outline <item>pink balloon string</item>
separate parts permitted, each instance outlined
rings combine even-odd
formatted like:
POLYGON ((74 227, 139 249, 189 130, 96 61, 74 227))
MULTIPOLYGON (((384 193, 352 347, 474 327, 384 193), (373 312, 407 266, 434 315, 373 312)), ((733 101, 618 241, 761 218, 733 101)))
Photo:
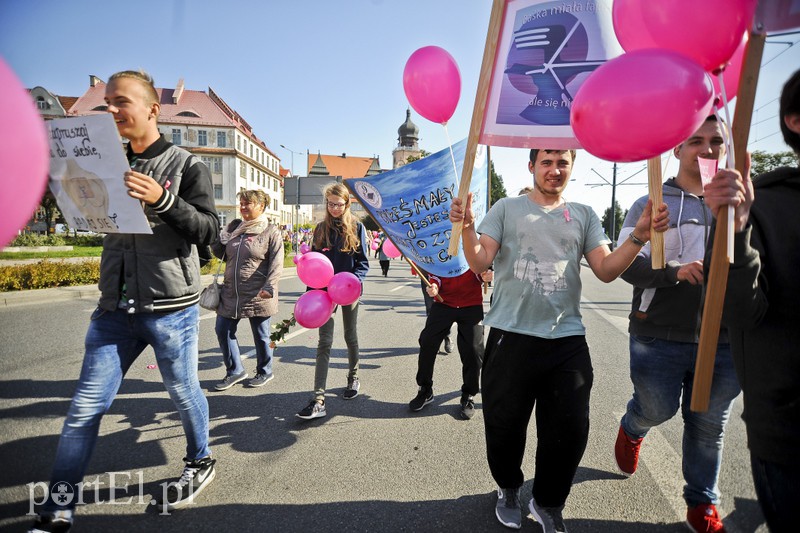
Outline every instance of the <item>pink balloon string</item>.
MULTIPOLYGON (((460 183, 452 146, 452 142, 450 138, 446 123, 443 123, 444 130, 448 141, 449 149, 453 166, 456 186, 457 188, 460 183)), ((456 190, 456 197, 458 193, 456 190)))

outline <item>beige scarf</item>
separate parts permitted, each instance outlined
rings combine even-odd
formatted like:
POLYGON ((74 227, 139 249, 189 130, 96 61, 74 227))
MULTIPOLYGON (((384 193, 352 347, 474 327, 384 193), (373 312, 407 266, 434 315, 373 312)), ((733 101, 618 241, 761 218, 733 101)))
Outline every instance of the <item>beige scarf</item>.
POLYGON ((234 238, 245 233, 250 234, 259 234, 266 230, 269 225, 266 215, 262 213, 259 217, 249 221, 244 221, 232 232, 228 232, 223 229, 220 233, 220 242, 224 245, 234 238))

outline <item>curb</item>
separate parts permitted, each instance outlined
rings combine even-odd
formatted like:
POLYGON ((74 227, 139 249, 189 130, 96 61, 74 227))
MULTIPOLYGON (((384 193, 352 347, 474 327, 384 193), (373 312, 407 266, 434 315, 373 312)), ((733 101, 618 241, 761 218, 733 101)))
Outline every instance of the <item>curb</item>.
MULTIPOLYGON (((0 292, 0 309, 35 304, 84 299, 98 299, 100 295, 97 285, 84 285, 80 286, 74 286, 4 292, 0 292)), ((201 287, 205 287, 212 282, 214 274, 206 274, 201 276, 201 287)), ((296 268, 284 268, 281 279, 296 276, 296 268)))

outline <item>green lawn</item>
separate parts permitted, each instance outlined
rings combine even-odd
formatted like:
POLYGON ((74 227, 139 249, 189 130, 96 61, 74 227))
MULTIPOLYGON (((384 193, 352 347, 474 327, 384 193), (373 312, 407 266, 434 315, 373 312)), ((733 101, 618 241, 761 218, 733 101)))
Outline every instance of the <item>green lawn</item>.
POLYGON ((71 257, 100 257, 102 250, 102 246, 74 246, 73 251, 47 252, 0 252, 0 259, 6 260, 25 259, 55 259, 71 257))

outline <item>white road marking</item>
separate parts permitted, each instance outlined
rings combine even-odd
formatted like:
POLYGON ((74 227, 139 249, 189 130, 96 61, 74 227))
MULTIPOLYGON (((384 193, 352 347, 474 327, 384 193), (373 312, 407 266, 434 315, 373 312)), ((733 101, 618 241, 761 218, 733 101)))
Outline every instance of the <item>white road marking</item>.
POLYGON ((389 292, 394 292, 402 289, 410 285, 408 284, 410 283, 403 283, 403 284, 390 290, 389 292))

